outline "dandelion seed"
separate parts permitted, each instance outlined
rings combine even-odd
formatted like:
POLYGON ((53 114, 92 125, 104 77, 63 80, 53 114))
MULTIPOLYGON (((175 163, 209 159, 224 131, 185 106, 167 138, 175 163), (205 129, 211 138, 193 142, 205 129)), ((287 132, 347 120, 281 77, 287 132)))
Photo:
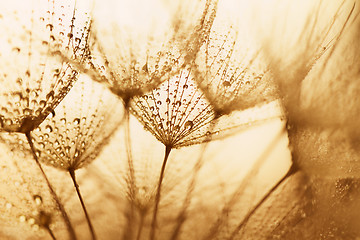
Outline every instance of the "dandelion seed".
MULTIPOLYGON (((77 58, 81 59, 84 54, 84 48, 77 47, 65 50, 67 48, 72 47, 71 43, 62 39, 58 32, 65 31, 76 31, 76 28, 67 28, 56 20, 56 16, 69 22, 73 21, 61 15, 62 11, 56 8, 55 3, 48 4, 53 7, 54 14, 46 13, 46 4, 42 3, 37 4, 40 8, 36 10, 27 7, 20 3, 14 3, 15 13, 10 13, 12 5, 2 10, 7 12, 7 18, 1 19, 0 23, 4 30, 8 34, 3 34, 0 40, 2 47, 0 50, 0 64, 3 68, 3 75, 0 79, 1 88, 0 99, 2 106, 0 113, 1 130, 4 131, 25 133, 31 131, 39 125, 53 110, 63 98, 69 90, 76 79, 76 71, 67 63, 54 58, 49 57, 49 52, 56 51, 62 51, 67 54, 72 58, 77 58), (57 37, 55 43, 47 44, 46 46, 42 45, 43 39, 48 39, 49 35, 57 37), (6 50, 14 44, 19 44, 19 51, 11 52, 6 50), (47 30, 46 25, 50 21, 52 27, 47 30), (41 16, 45 21, 39 21, 41 16), (20 81, 12 81, 17 78, 20 81), (18 14, 22 18, 16 17, 18 14), (55 71, 56 75, 52 76, 55 71)), ((86 31, 82 37, 85 41, 86 35, 86 31)))
POLYGON ((239 111, 269 103, 278 99, 274 85, 271 81, 265 62, 261 59, 259 46, 254 46, 254 40, 247 37, 248 33, 240 30, 245 27, 231 27, 232 22, 224 21, 222 16, 218 16, 215 20, 209 35, 196 58, 195 79, 199 87, 204 93, 206 97, 213 106, 218 115, 223 115, 228 114, 235 110, 239 111))
MULTIPOLYGON (((54 1, 48 5, 46 1, 31 2, 39 8, 33 9, 23 2, 17 1, 1 9, 6 13, 7 17, 0 19, 0 24, 6 33, 1 35, 0 62, 3 73, 0 79, 0 101, 2 105, 0 112, 0 131, 24 133, 32 150, 34 159, 47 183, 49 188, 61 211, 72 239, 76 238, 74 231, 66 212, 50 183, 38 160, 39 155, 34 151, 30 133, 50 114, 54 115, 54 109, 61 101, 67 93, 77 78, 77 71, 68 63, 51 56, 55 52, 63 52, 72 59, 81 59, 85 52, 85 45, 74 45, 69 41, 65 41, 62 35, 62 31, 72 32, 78 30, 73 26, 75 16, 66 15, 71 18, 65 20, 66 16, 54 1), (62 25, 63 19, 72 24, 62 25), (13 48, 17 51, 7 51, 13 48)), ((81 38, 85 39, 87 34, 85 30, 81 38)))
POLYGON ((118 120, 123 118, 119 117, 123 112, 120 103, 114 95, 102 86, 87 79, 77 81, 69 94, 59 106, 56 117, 45 119, 44 123, 39 125, 39 131, 34 132, 32 135, 35 147, 40 154, 38 160, 55 167, 69 172, 72 179, 85 214, 91 234, 93 239, 96 239, 95 231, 87 211, 76 180, 75 171, 92 162, 98 155, 103 147, 108 141, 111 135, 119 125, 118 120), (54 143, 54 145, 46 144, 42 141, 43 137, 47 132, 49 136, 47 141, 54 143), (49 131, 49 129, 59 129, 56 131, 49 131), (73 144, 71 139, 76 139, 73 144), (102 98, 102 102, 97 100, 102 98), (81 123, 80 119, 85 119, 81 123), (41 147, 45 144, 45 148, 41 147))
POLYGON ((125 104, 134 96, 138 96, 152 89, 169 77, 177 73, 180 67, 189 63, 199 50, 200 45, 198 41, 205 37, 212 23, 215 13, 216 4, 211 1, 188 2, 173 2, 167 6, 157 1, 151 3, 146 1, 137 4, 133 3, 118 2, 115 8, 109 9, 107 4, 102 1, 95 8, 93 30, 93 37, 90 46, 92 52, 90 73, 96 81, 105 82, 113 92, 124 100, 125 104), (118 13, 119 9, 124 13, 118 13), (110 11, 116 9, 116 12, 110 11), (148 11, 151 6, 152 10, 148 11), (105 28, 102 26, 110 26, 105 28))

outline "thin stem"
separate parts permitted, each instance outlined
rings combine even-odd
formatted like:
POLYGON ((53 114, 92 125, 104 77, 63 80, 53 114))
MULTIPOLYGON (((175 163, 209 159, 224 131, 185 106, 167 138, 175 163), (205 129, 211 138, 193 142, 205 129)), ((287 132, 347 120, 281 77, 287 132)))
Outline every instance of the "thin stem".
POLYGON ((243 196, 245 189, 247 188, 257 175, 261 167, 267 159, 269 155, 277 145, 279 141, 285 133, 285 128, 282 128, 279 132, 271 142, 265 149, 255 162, 251 169, 245 176, 241 182, 237 189, 232 195, 230 199, 223 208, 221 213, 218 218, 210 229, 207 235, 201 239, 206 240, 215 237, 219 232, 221 225, 224 225, 227 221, 228 216, 231 208, 238 202, 240 197, 243 196))
POLYGON ((152 220, 151 225, 150 236, 150 240, 154 240, 155 238, 155 234, 157 222, 157 218, 158 208, 161 196, 161 191, 162 183, 164 176, 165 169, 168 158, 172 148, 171 146, 166 146, 165 149, 165 154, 163 162, 161 169, 159 180, 157 188, 157 191, 155 199, 155 203, 152 220))
POLYGON ((74 169, 69 168, 68 171, 70 175, 74 185, 79 199, 85 215, 89 229, 91 233, 91 235, 93 240, 96 240, 96 237, 94 229, 89 216, 84 202, 82 196, 80 192, 79 185, 78 185, 76 180, 75 173, 74 169))
POLYGON ((297 169, 294 164, 293 164, 282 178, 269 190, 255 206, 251 209, 240 223, 233 232, 230 237, 229 240, 231 240, 235 237, 238 232, 244 228, 251 217, 261 206, 272 194, 283 182, 295 173, 297 172, 297 169))
POLYGON ((70 239, 77 240, 74 229, 66 212, 64 207, 60 201, 50 182, 45 173, 38 159, 32 140, 30 132, 26 132, 25 134, 31 149, 33 157, 39 169, 40 169, 41 173, 45 180, 47 184, 51 194, 55 201, 62 215, 64 221, 67 227, 70 237, 70 239))
POLYGON ((54 234, 50 228, 50 227, 47 226, 46 229, 53 240, 56 240, 56 238, 54 234))
MULTIPOLYGON (((205 143, 203 144, 200 155, 194 167, 194 169, 191 180, 189 184, 185 198, 183 204, 182 209, 180 213, 177 218, 177 224, 171 238, 171 240, 176 240, 178 237, 182 227, 183 223, 185 222, 187 210, 191 202, 192 194, 194 190, 199 172, 203 164, 204 160, 204 153, 211 139, 211 135, 209 137, 205 143)), ((213 127, 211 127, 211 132, 213 129, 213 127)))
POLYGON ((127 158, 129 173, 129 180, 130 184, 128 185, 128 189, 130 197, 130 211, 127 215, 127 229, 124 233, 123 239, 125 240, 128 239, 132 239, 133 228, 134 210, 134 202, 136 186, 134 167, 131 148, 130 126, 130 121, 129 104, 126 100, 124 104, 125 108, 124 118, 125 124, 125 146, 126 150, 127 158))

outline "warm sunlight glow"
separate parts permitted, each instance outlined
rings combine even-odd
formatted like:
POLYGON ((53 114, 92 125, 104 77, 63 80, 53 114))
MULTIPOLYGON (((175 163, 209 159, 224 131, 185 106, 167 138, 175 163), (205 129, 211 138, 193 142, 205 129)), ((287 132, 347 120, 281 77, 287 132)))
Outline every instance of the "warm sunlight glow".
POLYGON ((327 239, 359 239, 360 158, 358 117, 360 113, 360 74, 357 66, 360 61, 360 0, 329 1, 313 0, 99 0, 14 0, 1 4, 0 13, 0 239, 144 240, 327 239))

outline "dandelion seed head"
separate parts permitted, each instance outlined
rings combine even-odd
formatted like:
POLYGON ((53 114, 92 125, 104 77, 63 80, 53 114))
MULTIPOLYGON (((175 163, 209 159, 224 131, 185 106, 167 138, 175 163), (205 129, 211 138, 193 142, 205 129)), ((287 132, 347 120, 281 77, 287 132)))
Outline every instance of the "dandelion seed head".
POLYGON ((260 55, 260 46, 254 43, 255 41, 251 38, 247 32, 243 31, 241 27, 234 27, 230 24, 236 24, 224 20, 218 17, 214 22, 211 31, 196 59, 196 80, 198 85, 212 105, 217 113, 221 115, 230 113, 235 110, 243 110, 268 103, 278 98, 274 86, 271 81, 271 78, 264 61, 260 55))
POLYGON ((145 129, 149 131, 161 142, 167 146, 175 147, 194 132, 203 127, 206 128, 214 118, 214 113, 211 105, 207 102, 202 93, 198 90, 190 69, 186 70, 184 69, 181 73, 165 82, 151 92, 140 97, 135 98, 131 105, 131 110, 144 126, 145 129))
POLYGON ((193 3, 189 1, 180 3, 176 1, 169 3, 158 1, 152 2, 150 8, 148 0, 138 3, 130 3, 117 1, 118 8, 114 8, 115 13, 108 8, 104 9, 105 4, 99 1, 99 7, 94 14, 93 35, 90 47, 93 56, 90 64, 92 70, 90 74, 97 81, 105 83, 115 93, 127 102, 131 97, 141 95, 157 86, 171 76, 179 72, 179 68, 187 64, 193 59, 200 47, 199 39, 205 36, 213 20, 215 6, 210 7, 209 0, 206 4, 202 1, 193 3), (185 10, 177 7, 185 5, 189 7, 185 10), (116 9, 121 9, 124 13, 118 13, 116 9))
POLYGON ((0 109, 0 121, 2 131, 17 132, 27 132, 32 130, 38 126, 53 110, 68 92, 77 77, 77 71, 73 69, 70 65, 56 58, 50 56, 52 52, 62 51, 72 58, 80 58, 84 53, 84 46, 80 44, 71 44, 72 38, 64 36, 66 32, 74 32, 74 36, 82 35, 84 39, 86 34, 83 29, 78 31, 74 24, 71 17, 68 13, 69 9, 60 8, 60 6, 54 7, 55 2, 42 1, 35 1, 38 8, 34 9, 26 4, 24 4, 16 1, 1 10, 7 14, 7 18, 0 19, 0 24, 7 33, 2 35, 0 39, 0 64, 3 69, 0 78, 1 89, 0 92, 0 101, 2 105, 0 109))
POLYGON ((122 110, 122 106, 116 97, 104 87, 97 83, 93 82, 89 79, 84 78, 74 85, 74 88, 59 106, 56 110, 57 112, 55 117, 45 119, 45 120, 32 135, 34 140, 34 144, 39 154, 39 159, 45 163, 64 170, 71 169, 75 170, 88 164, 94 160, 99 153, 101 148, 106 144, 110 136, 115 130, 122 119, 123 114, 122 110))

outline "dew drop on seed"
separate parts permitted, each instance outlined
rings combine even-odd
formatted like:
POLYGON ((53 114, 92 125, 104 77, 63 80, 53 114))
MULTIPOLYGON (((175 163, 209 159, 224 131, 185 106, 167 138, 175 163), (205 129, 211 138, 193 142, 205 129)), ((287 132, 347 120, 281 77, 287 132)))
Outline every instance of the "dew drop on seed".
POLYGON ((29 218, 28 221, 29 224, 32 225, 35 223, 35 219, 33 218, 29 218))
POLYGON ((12 125, 13 123, 11 119, 6 119, 5 121, 5 125, 12 125))
POLYGON ((224 81, 223 84, 224 88, 225 86, 226 88, 231 86, 231 83, 228 81, 224 81))
POLYGON ((186 122, 184 126, 186 128, 184 129, 190 130, 193 126, 194 125, 192 121, 191 122, 190 120, 186 122))
POLYGON ((38 195, 34 195, 33 198, 35 202, 35 204, 39 206, 40 205, 42 204, 42 197, 38 195))
POLYGON ((54 91, 50 91, 46 96, 46 100, 49 101, 53 101, 54 97, 54 91))
POLYGON ((51 133, 53 130, 51 126, 49 125, 48 124, 45 128, 46 132, 51 133))
POLYGON ((39 102, 39 106, 42 108, 44 108, 46 104, 46 101, 42 100, 39 102))
POLYGON ((65 146, 65 151, 68 155, 69 154, 71 147, 67 146, 66 148, 65 146))
POLYGON ((25 222, 26 221, 26 217, 23 215, 22 214, 19 218, 20 222, 25 222))
POLYGON ((73 122, 75 126, 76 125, 79 125, 80 121, 80 119, 79 118, 75 118, 73 122))

